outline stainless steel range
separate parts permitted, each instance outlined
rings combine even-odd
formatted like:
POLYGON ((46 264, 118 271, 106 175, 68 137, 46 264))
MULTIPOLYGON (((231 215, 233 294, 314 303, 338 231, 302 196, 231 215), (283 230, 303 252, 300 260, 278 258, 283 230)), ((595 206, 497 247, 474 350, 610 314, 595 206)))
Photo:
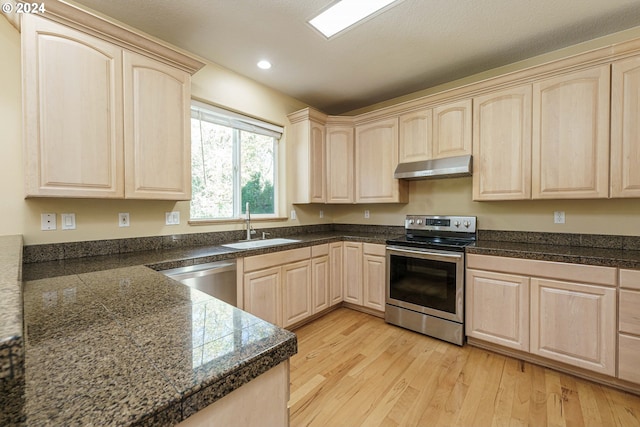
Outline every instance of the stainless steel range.
POLYGON ((386 254, 386 297, 385 320, 390 323, 459 345, 464 344, 464 293, 465 247, 476 241, 476 217, 452 216, 408 215, 405 220, 405 235, 387 241, 386 254))

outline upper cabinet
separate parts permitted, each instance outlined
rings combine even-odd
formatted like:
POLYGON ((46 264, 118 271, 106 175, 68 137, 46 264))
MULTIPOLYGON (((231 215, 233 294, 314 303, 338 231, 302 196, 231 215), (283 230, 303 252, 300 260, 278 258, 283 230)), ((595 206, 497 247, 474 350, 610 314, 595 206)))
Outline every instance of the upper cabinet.
POLYGON ((613 63, 612 69, 611 102, 611 187, 610 191, 611 197, 640 197, 640 144, 640 98, 640 56, 613 63))
POLYGON ((398 162, 398 118, 390 118, 356 126, 355 147, 355 177, 356 203, 381 203, 408 202, 408 193, 407 182, 394 179, 394 172, 398 162))
POLYGON ((126 198, 183 200, 191 198, 190 85, 190 74, 158 62, 141 55, 124 51, 124 99, 125 183, 125 194, 126 198))
POLYGON ((526 85, 476 97, 473 102, 473 200, 504 200, 527 199, 531 198, 531 121, 532 85, 526 85))
POLYGON ((542 199, 607 198, 609 183, 609 105, 610 65, 603 65, 535 82, 533 86, 532 178, 532 197, 542 199))
POLYGON ((432 148, 433 124, 433 110, 429 108, 400 115, 399 120, 399 162, 403 163, 428 160, 431 159, 432 148))
MULTIPOLYGON (((131 40, 145 44, 143 51, 152 57, 156 49, 165 54, 170 51, 165 45, 159 46, 141 36, 116 27, 93 15, 74 25, 77 29, 35 15, 23 15, 22 20, 25 176, 27 196, 99 198, 128 198, 186 200, 191 196, 189 104, 190 100, 190 74, 205 64, 191 62, 183 67, 179 66, 179 60, 190 59, 179 53, 171 54, 171 59, 151 57, 135 52, 131 40), (89 30, 92 25, 102 28, 100 32, 89 30)), ((84 19, 84 14, 74 10, 74 19, 84 19)), ((55 15, 63 17, 67 10, 56 10, 55 15)))
POLYGON ((325 129, 326 115, 310 108, 305 109, 291 114, 288 117, 291 124, 288 139, 291 143, 289 151, 296 173, 291 181, 292 203, 324 203, 326 199, 326 178, 325 129))
POLYGON ((435 107, 433 111, 433 141, 432 158, 436 159, 471 154, 472 136, 472 132, 471 125, 472 117, 471 113, 472 103, 470 99, 459 101, 435 107))
POLYGON ((352 123, 336 123, 331 121, 331 117, 329 117, 326 129, 326 155, 327 163, 326 167, 327 197, 326 202, 339 204, 346 203, 354 203, 355 199, 355 165, 354 161, 355 151, 354 128, 352 123))

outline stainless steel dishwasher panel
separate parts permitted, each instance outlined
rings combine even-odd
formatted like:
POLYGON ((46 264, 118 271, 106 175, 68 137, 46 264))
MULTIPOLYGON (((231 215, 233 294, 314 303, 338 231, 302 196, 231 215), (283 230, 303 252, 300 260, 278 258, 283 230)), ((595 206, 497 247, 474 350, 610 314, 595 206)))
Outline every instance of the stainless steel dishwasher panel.
POLYGON ((195 265, 167 270, 159 271, 169 277, 182 283, 228 303, 237 307, 236 260, 222 261, 195 265))

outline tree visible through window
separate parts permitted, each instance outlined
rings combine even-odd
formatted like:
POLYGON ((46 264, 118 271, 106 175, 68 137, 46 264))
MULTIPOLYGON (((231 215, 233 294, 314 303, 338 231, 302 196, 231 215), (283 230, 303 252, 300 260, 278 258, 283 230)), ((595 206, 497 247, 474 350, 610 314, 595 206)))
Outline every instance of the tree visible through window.
MULTIPOLYGON (((277 143, 280 133, 243 121, 241 116, 230 113, 228 117, 218 109, 212 110, 198 105, 192 107, 191 133, 192 137, 192 186, 191 219, 219 219, 240 217, 245 211, 246 203, 250 204, 251 215, 276 215, 276 176, 277 143)), ((263 124, 276 128, 274 125, 263 124)))

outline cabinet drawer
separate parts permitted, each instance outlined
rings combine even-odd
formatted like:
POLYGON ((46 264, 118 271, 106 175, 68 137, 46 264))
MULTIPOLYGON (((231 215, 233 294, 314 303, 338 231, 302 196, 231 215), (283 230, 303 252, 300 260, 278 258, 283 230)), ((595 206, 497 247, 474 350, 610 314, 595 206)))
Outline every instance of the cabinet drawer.
POLYGON ((373 255, 384 256, 386 255, 385 251, 387 246, 379 244, 364 243, 363 246, 363 250, 364 254, 373 255))
POLYGON ((640 270, 630 270, 620 269, 619 274, 619 279, 620 287, 624 288, 640 290, 640 270))
POLYGON ((618 378, 636 383, 640 383, 640 370, 638 367, 638 361, 640 361, 640 338, 621 334, 619 334, 619 361, 618 378))
POLYGON ((311 251, 310 247, 296 249, 271 253, 263 255, 259 255, 248 257, 244 259, 244 271, 247 272, 271 267, 296 262, 310 258, 311 251))
POLYGON ((321 245, 317 245, 312 247, 311 250, 311 256, 313 257, 317 257, 330 254, 329 253, 329 245, 327 244, 323 244, 321 245))
POLYGON ((633 334, 640 335, 640 292, 624 290, 621 290, 619 296, 619 331, 633 334))

